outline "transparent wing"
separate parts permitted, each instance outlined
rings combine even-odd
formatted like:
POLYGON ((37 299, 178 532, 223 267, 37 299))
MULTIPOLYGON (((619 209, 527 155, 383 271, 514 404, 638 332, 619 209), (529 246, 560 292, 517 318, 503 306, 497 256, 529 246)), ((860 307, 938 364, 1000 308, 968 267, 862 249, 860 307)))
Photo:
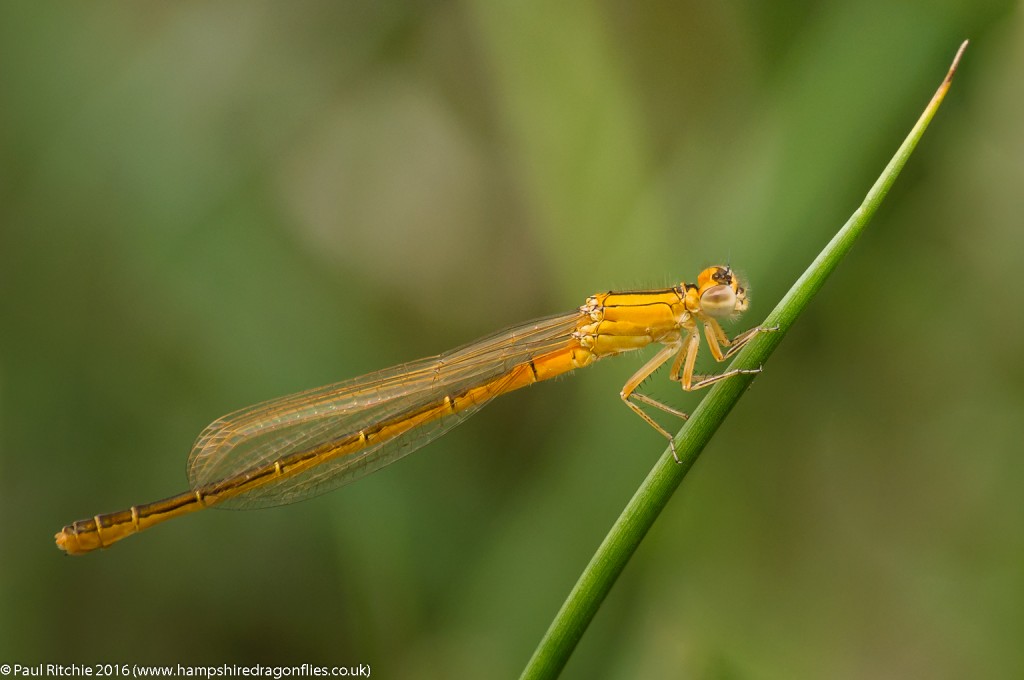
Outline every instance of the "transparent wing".
POLYGON ((297 452, 306 451, 349 438, 382 422, 400 420, 405 414, 415 414, 450 395, 459 395, 471 388, 494 382, 491 396, 460 411, 440 416, 390 438, 383 437, 355 453, 329 460, 291 476, 285 476, 221 502, 217 507, 248 508, 287 504, 329 491, 374 471, 414 451, 469 417, 496 395, 502 393, 502 379, 533 358, 569 344, 580 312, 573 311, 513 327, 446 353, 242 409, 212 422, 198 437, 187 462, 190 488, 197 489, 264 467, 297 452))

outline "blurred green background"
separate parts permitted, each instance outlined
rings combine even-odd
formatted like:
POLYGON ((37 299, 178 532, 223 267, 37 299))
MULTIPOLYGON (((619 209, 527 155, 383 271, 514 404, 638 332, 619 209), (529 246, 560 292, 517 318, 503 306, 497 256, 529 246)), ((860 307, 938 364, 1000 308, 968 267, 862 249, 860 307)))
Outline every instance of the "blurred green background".
MULTIPOLYGON (((402 462, 338 492, 278 510, 200 513, 81 559, 61 556, 51 538, 66 522, 185 491, 184 466, 192 439, 209 421, 238 407, 449 349, 507 325, 579 305, 591 292, 689 281, 707 264, 728 260, 750 279, 754 305, 734 332, 761 320, 859 202, 936 88, 962 38, 973 41, 948 99, 873 225, 789 336, 696 466, 615 588, 566 669, 565 678, 1004 678, 1024 676, 1024 458, 1021 454, 1024 228, 1024 14, 1014 2, 470 2, 1 3, 0 27, 0 663, 367 663, 382 678, 493 678, 516 676, 605 532, 665 445, 616 395, 642 357, 621 358, 499 400, 454 432, 402 462)), ((696 404, 658 374, 650 390, 683 409, 696 404)))

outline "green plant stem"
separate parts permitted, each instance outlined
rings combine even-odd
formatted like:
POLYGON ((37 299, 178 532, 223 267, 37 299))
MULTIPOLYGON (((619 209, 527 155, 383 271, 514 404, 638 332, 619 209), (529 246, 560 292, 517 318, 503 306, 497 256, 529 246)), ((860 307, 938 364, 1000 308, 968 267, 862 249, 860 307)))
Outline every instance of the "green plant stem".
MULTIPOLYGON (((616 521, 553 620, 523 672, 520 678, 533 680, 558 676, 614 583, 654 522, 713 435, 753 379, 754 375, 742 375, 716 383, 675 437, 675 446, 680 462, 676 463, 669 448, 661 457, 616 521)), ((750 368, 763 365, 796 319, 817 292, 873 216, 910 156, 945 96, 967 43, 966 40, 959 49, 945 78, 911 131, 867 194, 861 205, 820 253, 762 324, 779 329, 775 332, 760 334, 736 355, 733 366, 750 368)))

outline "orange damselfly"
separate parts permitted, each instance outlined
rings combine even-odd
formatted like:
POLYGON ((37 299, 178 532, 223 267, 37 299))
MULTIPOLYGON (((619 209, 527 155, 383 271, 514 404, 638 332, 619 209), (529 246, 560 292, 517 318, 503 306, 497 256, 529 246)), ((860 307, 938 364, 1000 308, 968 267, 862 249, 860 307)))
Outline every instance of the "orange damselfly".
POLYGON ((407 455, 466 419, 494 397, 586 366, 599 359, 661 343, 662 348, 625 383, 620 393, 625 404, 670 441, 673 437, 640 407, 642 403, 685 419, 686 414, 636 391, 644 380, 673 357, 670 376, 686 390, 696 390, 740 373, 758 373, 761 369, 734 369, 710 376, 693 375, 702 330, 714 359, 726 360, 758 333, 773 329, 754 327, 730 340, 718 322, 747 310, 748 295, 729 266, 712 266, 701 272, 695 284, 684 283, 667 289, 595 294, 576 310, 515 326, 444 354, 252 406, 215 420, 198 437, 188 458, 189 491, 170 498, 74 522, 55 534, 56 545, 69 554, 82 554, 111 544, 160 522, 208 507, 254 508, 286 504, 309 498, 353 481, 407 455))

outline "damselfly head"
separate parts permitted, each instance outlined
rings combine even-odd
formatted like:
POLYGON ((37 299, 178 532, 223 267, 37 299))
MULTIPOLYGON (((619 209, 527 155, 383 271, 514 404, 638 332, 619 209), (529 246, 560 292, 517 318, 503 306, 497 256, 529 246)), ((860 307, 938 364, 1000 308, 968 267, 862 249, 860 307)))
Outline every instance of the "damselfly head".
POLYGON ((713 266, 702 271, 698 277, 697 284, 699 294, 701 311, 714 318, 724 318, 745 311, 748 306, 748 300, 745 288, 741 286, 738 278, 729 266, 713 266))

